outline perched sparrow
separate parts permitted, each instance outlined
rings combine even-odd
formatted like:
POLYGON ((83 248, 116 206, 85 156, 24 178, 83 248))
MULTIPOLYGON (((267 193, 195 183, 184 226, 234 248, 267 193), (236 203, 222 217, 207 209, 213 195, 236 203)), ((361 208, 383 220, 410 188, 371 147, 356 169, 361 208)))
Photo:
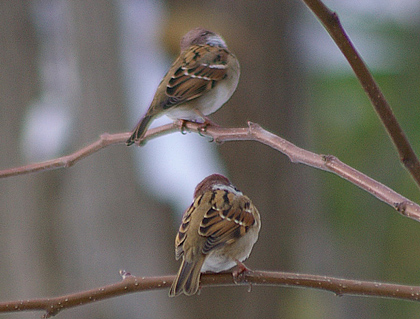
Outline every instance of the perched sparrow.
POLYGON ((236 89, 239 80, 240 68, 237 58, 228 50, 225 41, 218 35, 202 28, 197 28, 188 32, 181 40, 181 51, 180 55, 171 67, 159 85, 149 109, 137 125, 126 144, 130 145, 142 139, 148 127, 155 118, 165 114, 174 120, 178 119, 211 122, 205 117, 213 113, 229 100, 236 89))
POLYGON ((175 296, 182 293, 189 295, 195 294, 199 287, 200 273, 209 271, 216 272, 227 270, 237 265, 239 270, 234 272, 234 276, 247 269, 241 262, 248 257, 257 239, 260 228, 260 214, 249 198, 233 186, 227 178, 217 173, 209 176, 197 185, 194 195, 194 201, 183 215, 182 222, 175 240, 175 252, 177 260, 182 257, 182 263, 168 295, 175 296))

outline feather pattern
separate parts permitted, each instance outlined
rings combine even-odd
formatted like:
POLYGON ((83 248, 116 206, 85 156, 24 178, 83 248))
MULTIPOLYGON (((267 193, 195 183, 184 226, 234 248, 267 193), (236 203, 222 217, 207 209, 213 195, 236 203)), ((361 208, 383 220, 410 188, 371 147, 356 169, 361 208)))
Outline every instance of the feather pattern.
POLYGON ((208 254, 211 250, 216 248, 221 245, 233 244, 237 240, 246 234, 250 227, 256 224, 255 218, 251 211, 245 209, 246 203, 250 203, 248 201, 238 200, 234 200, 235 195, 225 190, 217 190, 215 193, 215 199, 211 208, 205 213, 199 228, 199 234, 207 239, 203 248, 203 253, 208 254))
POLYGON ((229 99, 235 90, 239 80, 240 68, 239 63, 234 55, 228 51, 225 43, 221 37, 210 31, 198 28, 186 34, 181 42, 181 53, 162 80, 157 89, 152 102, 144 117, 140 120, 126 144, 130 145, 143 139, 147 129, 155 118, 165 114, 174 119, 195 120, 206 120, 205 116, 215 112, 229 99))
POLYGON ((199 278, 204 269, 219 272, 233 267, 237 261, 242 261, 247 258, 258 237, 260 226, 260 217, 258 211, 248 197, 244 195, 230 184, 226 185, 227 179, 220 179, 221 175, 213 174, 214 180, 219 179, 218 184, 213 184, 209 177, 201 182, 196 188, 194 201, 184 213, 180 227, 175 240, 175 251, 176 259, 182 258, 182 264, 170 291, 170 296, 175 296, 181 293, 188 295, 196 293, 199 287, 199 278))
POLYGON ((177 70, 172 74, 168 74, 168 82, 166 86, 166 94, 160 103, 163 109, 167 110, 180 104, 199 97, 216 86, 217 82, 223 80, 226 76, 226 65, 229 54, 226 49, 209 46, 198 45, 193 47, 189 50, 184 52, 173 65, 171 70, 177 70))

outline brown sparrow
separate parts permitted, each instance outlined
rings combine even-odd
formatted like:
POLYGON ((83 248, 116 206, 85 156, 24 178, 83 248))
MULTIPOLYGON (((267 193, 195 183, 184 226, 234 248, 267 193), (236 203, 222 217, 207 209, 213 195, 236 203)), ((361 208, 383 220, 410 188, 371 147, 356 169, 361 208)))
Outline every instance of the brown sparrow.
POLYGON ((165 114, 173 120, 180 119, 184 120, 203 121, 208 124, 212 122, 206 116, 213 113, 229 100, 236 89, 239 80, 240 68, 238 60, 227 48, 225 41, 217 34, 202 28, 197 28, 188 32, 181 40, 181 53, 162 80, 157 89, 149 109, 137 125, 130 138, 125 143, 129 145, 142 140, 148 127, 155 118, 165 114))
POLYGON ((194 201, 183 215, 182 222, 175 240, 175 254, 177 260, 182 257, 182 263, 168 295, 175 296, 182 293, 189 295, 195 294, 199 287, 200 273, 209 271, 214 272, 220 272, 231 268, 237 264, 239 270, 233 272, 234 277, 247 269, 241 262, 248 257, 257 239, 261 224, 259 212, 248 197, 233 186, 227 178, 218 174, 214 174, 207 177, 197 185, 194 194, 194 201))

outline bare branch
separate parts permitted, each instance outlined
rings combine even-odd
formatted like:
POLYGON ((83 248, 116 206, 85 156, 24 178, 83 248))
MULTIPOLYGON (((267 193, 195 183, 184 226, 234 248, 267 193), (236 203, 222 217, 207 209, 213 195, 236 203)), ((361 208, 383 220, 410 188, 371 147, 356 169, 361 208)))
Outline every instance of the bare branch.
POLYGON ((405 134, 394 115, 390 106, 366 65, 359 54, 356 50, 342 26, 337 14, 329 9, 319 0, 302 0, 308 6, 321 22, 341 51, 349 63, 362 86, 369 98, 376 111, 387 131, 399 154, 400 160, 415 180, 418 186, 420 186, 420 163, 405 134))
MULTIPOLYGON (((324 276, 278 272, 256 271, 249 270, 240 276, 239 281, 234 282, 232 274, 228 272, 217 274, 210 273, 201 275, 201 287, 214 286, 256 285, 267 286, 285 286, 304 287, 329 291, 339 296, 346 295, 372 296, 415 301, 419 301, 420 295, 420 287, 367 281, 350 280, 324 276)), ((176 276, 144 277, 136 277, 123 272, 123 280, 118 283, 112 284, 94 289, 61 296, 52 298, 44 298, 28 300, 20 300, 0 303, 0 313, 41 310, 46 312, 42 318, 48 318, 57 314, 62 310, 79 306, 118 296, 136 292, 169 288, 176 276)))
MULTIPOLYGON (((179 130, 183 131, 186 130, 198 133, 203 136, 207 136, 218 143, 229 141, 241 141, 250 140, 262 143, 287 155, 292 162, 305 164, 316 168, 334 173, 347 180, 391 206, 403 215, 420 222, 420 206, 399 194, 388 187, 382 184, 340 161, 336 157, 329 155, 319 155, 303 149, 280 137, 265 130, 257 124, 249 122, 247 128, 227 128, 208 126, 204 131, 202 124, 190 122, 176 121, 176 122, 152 129, 147 132, 144 141, 145 142, 153 138, 179 130)), ((44 162, 21 167, 8 169, 0 171, 0 177, 12 176, 45 170, 67 167, 71 166, 80 160, 110 145, 123 143, 128 137, 130 133, 111 134, 103 134, 98 141, 72 154, 52 160, 44 162)))
MULTIPOLYGON (((86 157, 110 145, 125 143, 126 139, 131 135, 129 133, 109 134, 106 133, 101 135, 99 140, 69 155, 46 161, 14 168, 0 170, 0 178, 20 175, 42 171, 63 168, 67 168, 72 166, 77 162, 86 157)), ((156 137, 162 134, 167 134, 173 131, 179 130, 180 129, 172 124, 168 124, 156 129, 150 129, 148 134, 156 137)))

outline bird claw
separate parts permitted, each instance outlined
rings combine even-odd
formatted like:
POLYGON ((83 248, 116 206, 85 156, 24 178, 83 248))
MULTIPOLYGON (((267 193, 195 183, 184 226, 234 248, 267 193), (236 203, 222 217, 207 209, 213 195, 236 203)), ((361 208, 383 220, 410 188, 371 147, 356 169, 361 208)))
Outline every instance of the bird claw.
MULTIPOLYGON (((207 117, 204 117, 204 121, 205 120, 198 128, 198 134, 203 137, 206 137, 206 135, 203 135, 207 132, 207 128, 210 126, 215 127, 217 128, 221 126, 211 120, 207 117)), ((213 136, 209 142, 211 142, 210 143, 214 141, 214 140, 213 136)))
POLYGON ((212 136, 206 135, 205 134, 207 130, 207 127, 213 125, 208 123, 205 123, 201 124, 198 128, 198 134, 202 137, 210 137, 209 143, 213 142, 214 140, 214 138, 212 136))
POLYGON ((186 126, 187 121, 188 122, 187 120, 182 120, 181 118, 181 133, 182 135, 186 135, 189 131, 186 126))
POLYGON ((198 134, 203 137, 205 137, 204 133, 205 134, 206 133, 207 129, 207 128, 210 124, 206 122, 205 122, 201 124, 200 124, 198 128, 198 134))
POLYGON ((233 279, 236 284, 240 284, 239 283, 244 281, 246 272, 247 272, 251 270, 243 263, 237 260, 236 261, 237 265, 232 273, 233 279))

